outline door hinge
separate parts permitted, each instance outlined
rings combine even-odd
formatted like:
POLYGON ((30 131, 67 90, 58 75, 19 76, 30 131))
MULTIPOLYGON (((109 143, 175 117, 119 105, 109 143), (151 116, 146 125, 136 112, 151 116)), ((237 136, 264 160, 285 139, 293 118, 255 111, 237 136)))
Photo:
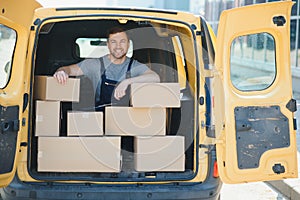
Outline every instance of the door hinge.
POLYGON ((206 122, 202 121, 201 122, 201 127, 202 129, 206 128, 206 133, 207 137, 214 138, 215 138, 215 126, 213 125, 208 125, 204 123, 206 122))
POLYGON ((215 146, 210 144, 206 145, 207 144, 199 144, 199 148, 205 148, 208 150, 204 152, 207 154, 210 154, 215 148, 215 146))

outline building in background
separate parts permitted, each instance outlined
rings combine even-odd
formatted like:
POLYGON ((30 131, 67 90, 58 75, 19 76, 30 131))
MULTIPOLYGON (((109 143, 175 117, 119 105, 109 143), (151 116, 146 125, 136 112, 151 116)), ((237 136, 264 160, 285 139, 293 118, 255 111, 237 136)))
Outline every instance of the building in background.
MULTIPOLYGON (((155 8, 172 10, 189 11, 190 11, 190 1, 192 0, 150 0, 142 1, 138 0, 134 1, 130 0, 113 0, 107 5, 115 5, 126 6, 130 6, 134 8, 140 7, 147 8, 155 8)), ((203 0, 199 0, 201 1, 203 0)))
POLYGON ((186 11, 190 11, 190 0, 155 0, 155 7, 158 8, 168 9, 177 10, 186 11))
POLYGON ((112 0, 106 5, 111 6, 118 6, 133 7, 146 8, 150 8, 155 7, 156 1, 157 0, 149 0, 143 1, 139 0, 141 1, 135 0, 137 1, 127 0, 112 0))
MULTIPOLYGON (((186 7, 190 6, 189 7, 188 11, 194 13, 194 14, 203 16, 209 23, 216 34, 218 29, 219 19, 222 11, 224 10, 247 5, 263 3, 270 2, 279 1, 281 0, 188 0, 176 1, 167 0, 155 0, 154 8, 170 9, 174 9, 178 10, 187 11, 186 7)), ((300 5, 299 0, 293 0, 295 3, 292 9, 291 15, 290 30, 290 45, 291 53, 290 61, 292 68, 293 81, 294 91, 294 95, 299 98, 300 96, 300 92, 298 87, 300 80, 300 36, 299 38, 300 30, 300 5)), ((260 59, 265 61, 268 60, 267 54, 270 50, 270 38, 263 36, 259 35, 256 37, 252 37, 252 40, 247 39, 246 47, 251 47, 253 52, 264 52, 260 54, 265 56, 260 59)), ((251 59, 257 59, 256 57, 251 59)))
MULTIPOLYGON (((220 15, 223 10, 229 9, 246 5, 256 4, 261 3, 278 1, 280 0, 206 0, 200 1, 194 0, 190 0, 190 11, 194 13, 194 14, 198 14, 204 16, 206 20, 210 23, 215 33, 217 33, 217 31, 220 15)), ((299 0, 293 0, 295 4, 292 9, 291 24, 291 32, 290 37, 291 45, 290 43, 291 51, 291 63, 292 67, 300 67, 300 58, 299 60, 300 53, 298 49, 300 48, 300 41, 299 36, 300 30, 299 26, 300 18, 300 11, 299 0)))
MULTIPOLYGON (((203 16, 209 23, 216 34, 218 26, 220 15, 223 10, 229 9, 246 5, 269 2, 278 1, 280 0, 147 0, 143 1, 139 0, 84 0, 86 1, 78 0, 37 0, 45 6, 60 5, 66 6, 75 5, 73 4, 79 5, 90 6, 92 2, 93 6, 113 6, 121 6, 133 8, 152 8, 165 9, 178 10, 190 12, 194 13, 194 14, 203 16)), ((291 45, 290 43, 291 51, 291 65, 296 68, 300 69, 300 59, 298 58, 300 55, 299 51, 300 45, 299 33, 300 31, 299 25, 300 19, 300 11, 299 0, 293 0, 295 4, 292 9, 291 26, 291 33, 290 37, 291 45)))

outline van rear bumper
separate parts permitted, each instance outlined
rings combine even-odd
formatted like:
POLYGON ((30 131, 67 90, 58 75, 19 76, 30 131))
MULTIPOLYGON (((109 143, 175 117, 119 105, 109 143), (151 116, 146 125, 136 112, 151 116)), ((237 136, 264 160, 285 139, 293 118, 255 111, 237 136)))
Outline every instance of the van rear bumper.
POLYGON ((23 200, 34 199, 53 200, 62 199, 66 200, 73 199, 90 199, 105 200, 109 199, 112 200, 120 199, 124 200, 129 199, 145 199, 149 200, 156 199, 191 199, 218 199, 221 187, 221 183, 219 178, 208 178, 204 183, 184 184, 179 183, 175 185, 166 184, 144 185, 117 185, 78 184, 32 183, 24 183, 15 178, 13 182, 8 187, 0 189, 3 200, 17 200, 21 199, 23 200))

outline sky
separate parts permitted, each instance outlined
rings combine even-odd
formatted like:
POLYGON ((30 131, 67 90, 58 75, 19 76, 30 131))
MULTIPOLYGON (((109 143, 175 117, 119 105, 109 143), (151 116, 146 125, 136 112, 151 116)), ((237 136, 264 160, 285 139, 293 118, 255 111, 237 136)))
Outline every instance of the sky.
POLYGON ((119 5, 127 7, 129 6, 140 7, 147 7, 152 6, 155 4, 155 0, 107 0, 36 0, 39 2, 45 7, 57 7, 55 6, 64 7, 71 7, 75 6, 84 7, 111 6, 117 6, 119 5))

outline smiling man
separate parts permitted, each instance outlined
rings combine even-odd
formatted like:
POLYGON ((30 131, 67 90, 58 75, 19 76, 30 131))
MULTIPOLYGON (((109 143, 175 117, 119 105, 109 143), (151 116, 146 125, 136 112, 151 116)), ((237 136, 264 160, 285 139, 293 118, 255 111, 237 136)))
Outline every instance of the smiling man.
POLYGON ((107 46, 109 50, 109 54, 99 58, 90 59, 86 59, 78 63, 67 66, 63 66, 57 69, 54 76, 60 84, 65 84, 69 76, 76 76, 85 75, 92 81, 95 91, 95 105, 100 106, 105 104, 109 104, 113 101, 116 102, 121 101, 126 94, 127 89, 130 84, 140 82, 159 82, 160 80, 159 76, 153 71, 149 69, 146 65, 139 62, 126 56, 128 51, 130 42, 127 33, 121 27, 114 27, 108 31, 108 35, 107 46))

